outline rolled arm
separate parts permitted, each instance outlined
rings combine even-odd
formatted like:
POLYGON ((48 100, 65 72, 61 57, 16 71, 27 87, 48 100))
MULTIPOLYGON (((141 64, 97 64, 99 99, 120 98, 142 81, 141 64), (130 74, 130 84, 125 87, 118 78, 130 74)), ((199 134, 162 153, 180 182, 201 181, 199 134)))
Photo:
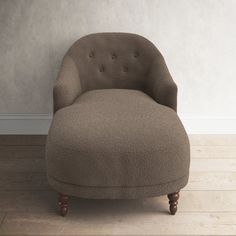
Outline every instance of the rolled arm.
POLYGON ((53 90, 54 111, 55 112, 60 109, 67 106, 71 105, 74 101, 79 95, 82 91, 79 77, 78 70, 73 59, 69 56, 66 55, 63 60, 60 71, 55 83, 53 90))
POLYGON ((146 89, 147 94, 148 94, 157 102, 161 104, 169 107, 175 110, 176 112, 177 108, 177 86, 173 80, 170 74, 163 57, 162 56, 158 56, 153 62, 151 66, 147 80, 146 89))

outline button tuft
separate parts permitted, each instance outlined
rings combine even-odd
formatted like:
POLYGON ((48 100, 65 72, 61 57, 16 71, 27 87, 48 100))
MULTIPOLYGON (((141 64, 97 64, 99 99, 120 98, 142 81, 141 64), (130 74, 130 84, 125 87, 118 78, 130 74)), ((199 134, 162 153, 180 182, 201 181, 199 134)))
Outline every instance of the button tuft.
POLYGON ((89 54, 89 57, 92 58, 93 58, 95 54, 94 53, 92 50, 89 54))
POLYGON ((99 69, 100 72, 104 72, 105 70, 105 69, 104 65, 101 65, 99 69))
POLYGON ((134 56, 136 59, 139 55, 139 53, 138 52, 134 52, 134 56))
POLYGON ((126 66, 124 66, 123 69, 124 72, 128 72, 128 67, 126 66))
POLYGON ((113 60, 117 58, 117 55, 114 53, 112 53, 111 57, 113 60))

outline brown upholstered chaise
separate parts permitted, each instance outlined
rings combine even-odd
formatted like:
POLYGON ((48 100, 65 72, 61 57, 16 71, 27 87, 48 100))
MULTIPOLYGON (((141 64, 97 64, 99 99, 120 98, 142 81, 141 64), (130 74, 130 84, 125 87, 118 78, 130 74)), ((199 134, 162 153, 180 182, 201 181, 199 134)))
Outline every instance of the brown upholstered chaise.
POLYGON ((54 99, 54 116, 48 136, 46 149, 47 169, 49 183, 59 194, 59 203, 62 216, 67 215, 69 195, 83 198, 110 199, 130 199, 151 197, 168 194, 171 214, 175 214, 180 190, 188 183, 190 154, 188 137, 176 112, 177 102, 177 88, 171 77, 162 55, 150 41, 138 35, 125 33, 99 33, 86 36, 75 42, 64 57, 61 69, 53 91, 54 99))

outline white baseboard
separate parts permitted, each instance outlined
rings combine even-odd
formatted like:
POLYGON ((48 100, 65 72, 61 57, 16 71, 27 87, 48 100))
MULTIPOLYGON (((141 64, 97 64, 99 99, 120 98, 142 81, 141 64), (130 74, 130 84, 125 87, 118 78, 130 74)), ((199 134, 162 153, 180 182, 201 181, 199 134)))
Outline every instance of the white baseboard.
POLYGON ((47 134, 52 119, 52 115, 48 114, 10 114, 12 115, 4 114, 5 115, 0 114, 0 134, 5 134, 9 135, 14 134, 22 134, 43 135, 47 134))
POLYGON ((236 134, 236 117, 186 117, 182 117, 181 115, 181 118, 182 122, 185 127, 188 134, 236 134))
MULTIPOLYGON (((33 134, 31 135, 47 134, 52 118, 51 114, 2 114, 0 116, 0 134, 8 134, 6 135, 15 134, 33 134)), ((236 117, 187 117, 181 116, 181 119, 186 129, 188 134, 236 134, 236 117)))

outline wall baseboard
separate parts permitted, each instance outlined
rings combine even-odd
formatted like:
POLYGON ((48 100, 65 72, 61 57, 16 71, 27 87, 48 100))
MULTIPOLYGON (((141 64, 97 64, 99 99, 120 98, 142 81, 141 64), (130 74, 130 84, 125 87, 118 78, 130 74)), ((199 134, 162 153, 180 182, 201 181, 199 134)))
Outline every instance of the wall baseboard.
POLYGON ((9 135, 14 134, 18 134, 25 135, 23 134, 39 135, 44 135, 48 133, 48 130, 50 126, 52 118, 52 115, 48 114, 10 114, 12 115, 4 114, 0 114, 0 134, 4 134, 9 135))
MULTIPOLYGON (((43 135, 47 134, 52 118, 51 114, 2 114, 0 116, 0 135, 7 134, 5 135, 15 134, 23 134, 38 135, 42 134, 43 135)), ((236 134, 236 117, 188 117, 180 116, 183 123, 186 129, 188 134, 236 134)))
POLYGON ((188 117, 180 116, 182 122, 186 129, 188 134, 236 134, 236 117, 188 117))

